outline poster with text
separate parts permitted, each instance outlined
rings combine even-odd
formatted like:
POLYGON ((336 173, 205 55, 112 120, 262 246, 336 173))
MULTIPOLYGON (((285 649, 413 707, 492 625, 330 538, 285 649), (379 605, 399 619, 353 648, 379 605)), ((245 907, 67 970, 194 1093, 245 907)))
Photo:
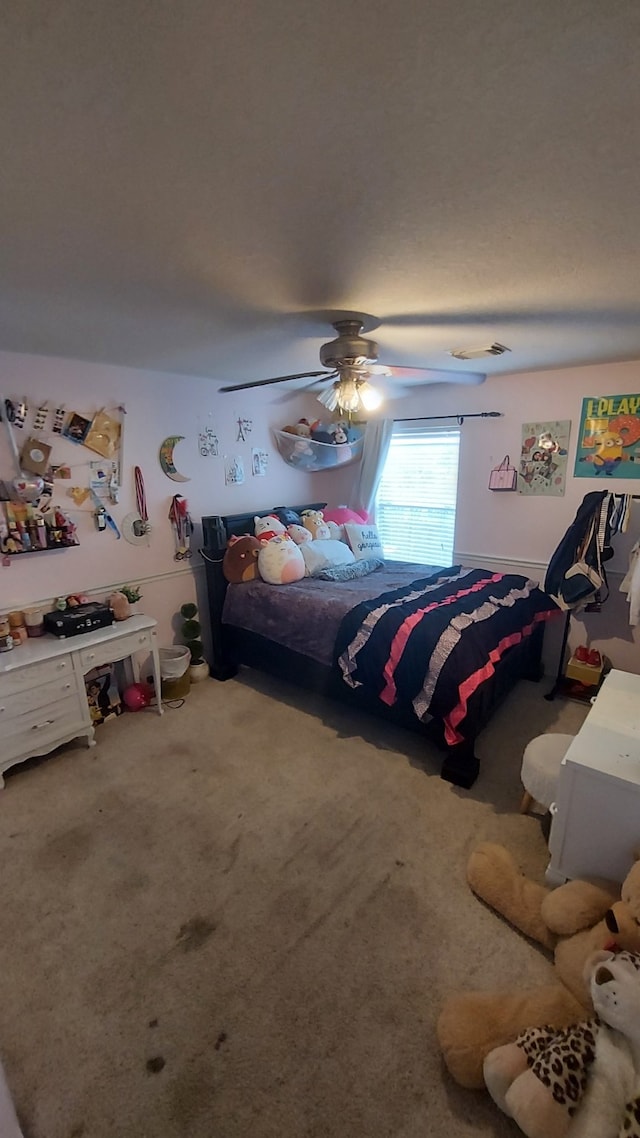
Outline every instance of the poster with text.
POLYGON ((522 425, 522 440, 518 476, 518 489, 521 494, 528 495, 561 496, 565 493, 569 438, 571 425, 571 420, 555 421, 531 422, 522 425))
POLYGON ((576 477, 605 479, 611 477, 626 479, 640 479, 640 394, 626 394, 613 396, 591 397, 583 399, 574 473, 576 477))

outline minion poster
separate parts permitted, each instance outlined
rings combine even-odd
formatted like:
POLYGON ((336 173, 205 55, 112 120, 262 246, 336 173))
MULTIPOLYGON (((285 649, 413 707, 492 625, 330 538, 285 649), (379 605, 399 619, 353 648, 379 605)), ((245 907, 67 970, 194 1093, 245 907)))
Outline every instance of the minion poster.
POLYGON ((576 477, 598 478, 640 479, 640 394, 626 394, 613 396, 584 398, 583 402, 574 473, 576 477))

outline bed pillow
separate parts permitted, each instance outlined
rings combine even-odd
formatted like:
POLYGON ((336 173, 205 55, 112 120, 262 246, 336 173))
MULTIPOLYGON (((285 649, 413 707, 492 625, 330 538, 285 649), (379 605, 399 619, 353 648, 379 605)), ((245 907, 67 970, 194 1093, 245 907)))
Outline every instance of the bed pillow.
POLYGON ((345 506, 336 507, 323 510, 324 520, 333 522, 342 527, 346 522, 351 522, 357 524, 362 524, 368 521, 368 514, 364 511, 357 511, 345 506))
POLYGON ((355 560, 350 564, 328 567, 317 574, 318 578, 323 580, 338 581, 347 581, 367 575, 373 572, 385 564, 381 559, 371 558, 373 559, 365 559, 355 560))
POLYGON ((345 543, 332 539, 317 539, 303 544, 298 547, 304 559, 306 568, 306 576, 314 577, 324 569, 339 565, 351 564, 354 560, 354 555, 350 548, 345 543))
POLYGON ((345 531, 348 543, 357 560, 376 558, 384 560, 384 552, 376 525, 371 523, 360 525, 346 522, 345 531))

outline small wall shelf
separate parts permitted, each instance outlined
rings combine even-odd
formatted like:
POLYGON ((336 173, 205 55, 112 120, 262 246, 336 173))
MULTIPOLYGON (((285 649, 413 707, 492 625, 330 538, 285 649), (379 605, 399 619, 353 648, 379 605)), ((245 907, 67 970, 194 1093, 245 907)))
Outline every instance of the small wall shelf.
POLYGON ((335 444, 319 442, 283 431, 273 431, 279 452, 287 464, 298 469, 310 472, 330 469, 336 467, 342 467, 359 460, 362 454, 363 436, 352 442, 335 444))

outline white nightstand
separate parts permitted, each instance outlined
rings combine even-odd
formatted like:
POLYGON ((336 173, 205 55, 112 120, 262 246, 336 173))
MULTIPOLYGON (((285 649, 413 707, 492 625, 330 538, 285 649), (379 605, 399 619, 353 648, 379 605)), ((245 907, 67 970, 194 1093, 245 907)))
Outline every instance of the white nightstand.
POLYGON ((613 670, 606 678, 582 726, 563 759, 549 840, 551 858, 546 876, 551 885, 578 877, 595 876, 622 882, 634 860, 634 852, 640 849, 640 676, 613 670))
POLYGON ((131 680, 139 678, 135 655, 141 651, 151 654, 158 713, 163 714, 155 619, 142 615, 135 615, 124 621, 69 638, 56 638, 50 635, 32 639, 0 657, 0 789, 4 786, 3 771, 29 758, 45 754, 76 737, 86 735, 88 745, 94 745, 94 731, 86 696, 84 675, 96 666, 129 659, 131 680))

